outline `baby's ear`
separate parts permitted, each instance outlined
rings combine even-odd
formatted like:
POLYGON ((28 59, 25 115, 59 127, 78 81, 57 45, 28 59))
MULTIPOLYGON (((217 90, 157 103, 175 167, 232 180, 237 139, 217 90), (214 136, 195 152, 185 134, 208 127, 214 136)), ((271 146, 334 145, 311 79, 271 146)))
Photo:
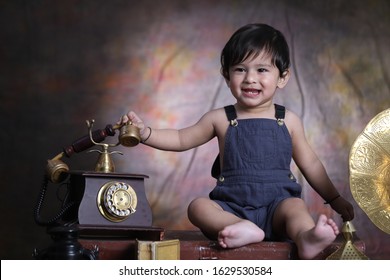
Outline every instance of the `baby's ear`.
POLYGON ((227 86, 228 86, 229 89, 230 87, 230 80, 226 78, 223 79, 225 80, 227 86))
POLYGON ((283 74, 279 77, 278 84, 278 88, 284 88, 287 83, 290 77, 290 72, 291 71, 287 70, 282 73, 283 74))
POLYGON ((230 88, 230 79, 228 75, 224 75, 226 74, 224 73, 222 67, 220 70, 220 73, 224 79, 228 87, 230 88))

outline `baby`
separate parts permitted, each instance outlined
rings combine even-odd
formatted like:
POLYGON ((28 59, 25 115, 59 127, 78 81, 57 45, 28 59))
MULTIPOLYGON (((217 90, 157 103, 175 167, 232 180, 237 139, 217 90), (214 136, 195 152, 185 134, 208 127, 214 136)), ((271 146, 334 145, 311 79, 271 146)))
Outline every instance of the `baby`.
POLYGON ((221 53, 221 72, 231 93, 236 100, 235 104, 212 110, 204 114, 194 125, 180 129, 158 129, 145 125, 141 118, 131 110, 121 118, 120 124, 130 121, 140 129, 142 141, 145 145, 162 150, 171 151, 185 151, 201 145, 217 136, 219 148, 219 156, 214 167, 214 175, 217 179, 216 186, 207 197, 195 198, 188 207, 188 217, 207 237, 217 240, 222 248, 233 248, 267 240, 277 240, 290 239, 296 243, 299 257, 303 259, 311 259, 333 242, 340 231, 334 221, 321 214, 316 222, 312 218, 305 203, 301 197, 301 189, 290 169, 292 158, 313 189, 346 221, 354 219, 354 211, 352 205, 342 197, 330 180, 321 162, 306 140, 302 122, 297 115, 280 105, 273 103, 277 89, 285 88, 290 76, 289 48, 285 39, 281 32, 266 24, 249 24, 237 30, 228 41, 221 53))

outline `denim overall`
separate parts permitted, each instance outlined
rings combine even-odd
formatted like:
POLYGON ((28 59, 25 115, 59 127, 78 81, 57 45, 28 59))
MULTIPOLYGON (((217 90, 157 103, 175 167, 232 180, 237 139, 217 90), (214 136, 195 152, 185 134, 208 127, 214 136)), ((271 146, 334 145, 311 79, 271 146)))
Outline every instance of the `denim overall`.
POLYGON ((234 214, 238 217, 252 221, 264 231, 266 240, 276 240, 277 236, 273 235, 272 226, 273 215, 278 204, 283 200, 290 197, 301 197, 301 187, 297 182, 290 170, 290 166, 292 155, 292 143, 290 135, 284 121, 285 107, 275 104, 276 114, 276 119, 236 119, 236 113, 233 105, 224 107, 230 124, 226 133, 223 164, 223 169, 219 171, 219 156, 215 161, 212 172, 213 176, 217 178, 217 185, 209 194, 210 198, 219 204, 224 210, 234 214))

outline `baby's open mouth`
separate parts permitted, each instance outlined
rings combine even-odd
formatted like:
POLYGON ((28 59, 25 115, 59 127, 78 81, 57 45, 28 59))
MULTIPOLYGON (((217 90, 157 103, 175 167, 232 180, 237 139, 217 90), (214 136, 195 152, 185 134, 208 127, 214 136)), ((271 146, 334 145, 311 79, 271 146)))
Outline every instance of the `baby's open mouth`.
POLYGON ((242 91, 245 95, 250 96, 255 96, 259 94, 260 92, 260 90, 254 89, 242 89, 242 91))

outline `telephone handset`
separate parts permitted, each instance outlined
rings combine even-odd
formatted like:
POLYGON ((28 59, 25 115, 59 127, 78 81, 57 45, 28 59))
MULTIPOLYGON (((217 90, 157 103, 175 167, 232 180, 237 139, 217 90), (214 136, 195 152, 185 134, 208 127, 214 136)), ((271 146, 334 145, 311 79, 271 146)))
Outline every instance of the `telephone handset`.
MULTIPOLYGON (((139 129, 130 122, 124 125, 108 125, 103 129, 92 131, 94 120, 86 121, 89 129, 89 134, 82 137, 73 142, 71 145, 64 147, 62 152, 50 160, 48 162, 46 173, 51 182, 56 183, 63 181, 65 173, 69 171, 68 167, 61 159, 63 156, 70 157, 74 154, 84 151, 100 143, 105 140, 107 136, 113 136, 116 134, 116 130, 121 130, 118 139, 119 143, 114 146, 120 144, 127 147, 133 147, 139 144, 140 140, 140 134, 139 129)), ((102 144, 104 149, 109 144, 102 144)))
MULTIPOLYGON (((96 145, 102 147, 102 151, 96 150, 92 150, 99 152, 100 156, 96 164, 95 171, 97 175, 101 173, 111 173, 116 170, 110 156, 113 153, 120 153, 116 151, 109 152, 107 148, 116 146, 120 144, 127 147, 137 146, 140 141, 140 134, 139 129, 130 122, 119 125, 107 125, 104 129, 100 129, 92 131, 94 120, 87 121, 88 130, 88 134, 76 140, 70 145, 63 148, 63 151, 50 160, 48 160, 41 190, 34 213, 37 225, 52 225, 56 223, 68 213, 72 213, 68 216, 75 216, 72 212, 76 211, 82 200, 82 191, 77 188, 72 189, 65 199, 59 213, 49 220, 44 221, 41 217, 41 211, 49 182, 56 184, 65 182, 71 173, 67 164, 62 161, 63 156, 70 157, 74 154, 82 152, 96 145), (109 136, 115 136, 116 130, 120 130, 117 144, 111 144, 101 143, 109 136)), ((100 214, 107 220, 113 222, 121 222, 134 213, 137 205, 137 196, 132 186, 128 183, 115 180, 104 184, 98 193, 96 200, 100 214)), ((77 181, 77 178, 72 180, 77 181)))

